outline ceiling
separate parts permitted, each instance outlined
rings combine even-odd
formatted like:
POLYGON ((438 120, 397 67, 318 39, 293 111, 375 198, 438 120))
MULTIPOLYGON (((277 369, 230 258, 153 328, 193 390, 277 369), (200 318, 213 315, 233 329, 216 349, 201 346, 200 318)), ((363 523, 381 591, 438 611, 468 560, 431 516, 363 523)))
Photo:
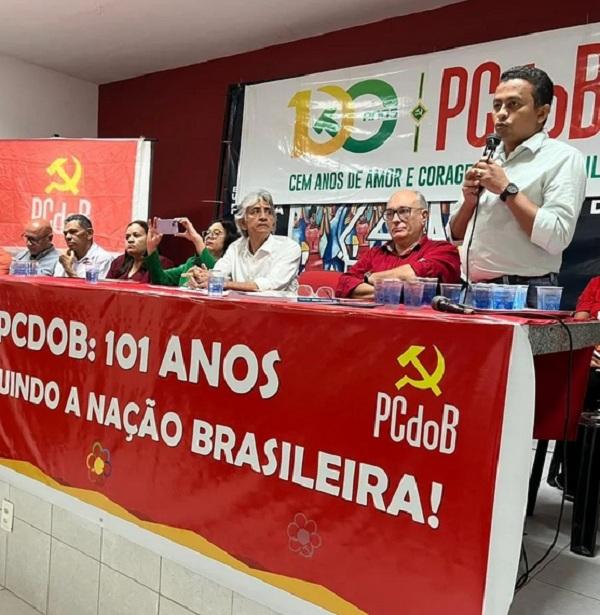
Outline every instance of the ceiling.
POLYGON ((391 17, 433 9, 460 0, 126 0, 0 0, 0 54, 12 57, 95 83, 106 83, 179 66, 184 66, 358 25, 379 21, 391 17))

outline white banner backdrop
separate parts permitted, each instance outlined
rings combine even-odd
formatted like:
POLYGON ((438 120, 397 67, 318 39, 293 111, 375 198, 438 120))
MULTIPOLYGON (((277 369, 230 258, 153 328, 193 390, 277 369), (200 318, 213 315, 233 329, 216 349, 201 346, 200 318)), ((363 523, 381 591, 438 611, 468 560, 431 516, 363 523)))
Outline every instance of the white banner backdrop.
POLYGON ((241 150, 236 193, 239 197, 256 188, 270 189, 277 204, 384 202, 393 191, 403 187, 419 188, 429 200, 456 200, 465 171, 482 154, 486 134, 493 132, 491 112, 492 96, 502 71, 514 65, 533 64, 547 71, 555 84, 555 101, 546 127, 551 136, 571 143, 586 155, 588 174, 587 195, 600 195, 600 24, 591 24, 451 50, 254 85, 246 87, 241 150))

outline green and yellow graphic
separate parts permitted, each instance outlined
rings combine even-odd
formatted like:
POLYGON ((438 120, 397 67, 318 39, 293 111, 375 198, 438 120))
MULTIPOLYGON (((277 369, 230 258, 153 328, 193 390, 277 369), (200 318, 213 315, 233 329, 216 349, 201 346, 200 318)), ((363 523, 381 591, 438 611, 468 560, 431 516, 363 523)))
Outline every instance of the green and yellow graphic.
POLYGON ((327 156, 342 148, 347 151, 359 154, 370 152, 381 146, 394 132, 398 117, 398 98, 394 89, 389 83, 379 79, 370 79, 353 84, 347 91, 336 85, 326 85, 316 89, 334 99, 329 105, 313 101, 313 94, 311 90, 303 90, 295 93, 287 106, 296 108, 292 157, 300 157, 309 155, 327 156), (358 128, 356 124, 359 119, 365 122, 381 121, 380 129, 364 138, 358 138, 359 134, 370 131, 358 128), (372 109, 361 111, 356 99, 369 95, 378 99, 377 108, 371 104, 372 109), (326 133, 330 138, 326 141, 317 141, 310 135, 313 131, 317 136, 326 133), (324 108, 311 127, 312 110, 324 108))

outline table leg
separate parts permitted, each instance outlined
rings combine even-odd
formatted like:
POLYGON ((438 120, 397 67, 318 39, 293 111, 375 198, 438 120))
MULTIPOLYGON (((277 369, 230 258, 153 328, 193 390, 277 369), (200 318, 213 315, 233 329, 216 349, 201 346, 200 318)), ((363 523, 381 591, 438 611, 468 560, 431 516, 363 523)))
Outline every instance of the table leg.
POLYGON ((530 477, 528 494, 527 509, 527 516, 532 516, 534 511, 537 495, 539 488, 543 471, 548 445, 548 440, 538 440, 534 460, 530 477))
POLYGON ((582 434, 581 459, 579 469, 579 476, 574 501, 571 535, 571 551, 581 555, 592 557, 595 555, 600 508, 600 418, 596 415, 584 413, 580 424, 582 434))

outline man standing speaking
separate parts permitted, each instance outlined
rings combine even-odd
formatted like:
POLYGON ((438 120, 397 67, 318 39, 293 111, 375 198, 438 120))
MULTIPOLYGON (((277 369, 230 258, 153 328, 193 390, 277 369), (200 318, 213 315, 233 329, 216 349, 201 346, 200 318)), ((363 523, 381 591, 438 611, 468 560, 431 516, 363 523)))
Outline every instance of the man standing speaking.
POLYGON ((468 281, 529 285, 527 302, 529 307, 536 307, 536 286, 556 285, 564 250, 572 240, 577 220, 585 195, 586 172, 584 156, 570 145, 551 139, 543 130, 550 111, 554 89, 553 83, 544 71, 530 66, 517 66, 502 73, 493 101, 494 130, 501 140, 495 160, 480 159, 466 174, 462 187, 462 197, 449 221, 452 240, 463 243, 461 254, 463 272, 469 277, 468 281))

